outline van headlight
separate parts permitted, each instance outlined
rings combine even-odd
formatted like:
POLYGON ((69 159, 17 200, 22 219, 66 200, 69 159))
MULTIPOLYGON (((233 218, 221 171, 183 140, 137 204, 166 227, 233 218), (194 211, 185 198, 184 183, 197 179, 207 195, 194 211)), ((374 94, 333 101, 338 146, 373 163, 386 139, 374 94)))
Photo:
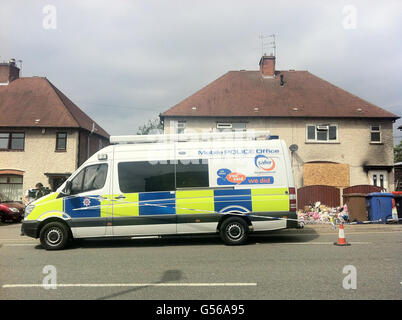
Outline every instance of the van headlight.
POLYGON ((31 205, 28 205, 25 209, 25 217, 27 217, 33 210, 35 206, 30 204, 31 205))

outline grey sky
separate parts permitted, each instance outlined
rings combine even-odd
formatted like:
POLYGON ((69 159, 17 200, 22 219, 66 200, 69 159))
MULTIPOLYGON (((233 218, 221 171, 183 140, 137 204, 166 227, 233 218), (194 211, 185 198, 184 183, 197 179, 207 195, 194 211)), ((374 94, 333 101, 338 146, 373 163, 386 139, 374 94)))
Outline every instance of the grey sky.
MULTIPOLYGON (((135 133, 138 127, 230 70, 257 70, 261 52, 259 34, 276 34, 277 46, 277 69, 306 70, 356 95, 402 117, 402 19, 402 1, 228 1, 224 0, 114 1, 70 1, 50 0, 42 1, 2 0, 0 4, 0 60, 23 59, 22 76, 45 76, 112 135, 135 133), (57 10, 57 29, 45 29, 42 21, 47 17, 42 8, 52 4, 57 10), (346 5, 353 5, 356 10, 356 29, 344 29, 345 14, 343 10, 346 5)), ((395 142, 401 141, 402 132, 394 129, 395 142)), ((402 124, 399 119, 394 127, 402 124)))

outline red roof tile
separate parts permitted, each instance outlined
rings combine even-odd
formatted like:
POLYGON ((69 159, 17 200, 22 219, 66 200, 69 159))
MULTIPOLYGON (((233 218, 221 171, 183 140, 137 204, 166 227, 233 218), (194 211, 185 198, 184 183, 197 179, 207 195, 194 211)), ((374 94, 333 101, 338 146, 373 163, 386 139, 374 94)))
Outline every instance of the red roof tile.
POLYGON ((162 117, 176 116, 215 117, 350 117, 383 118, 397 119, 397 116, 346 91, 306 71, 276 71, 276 78, 263 78, 259 71, 230 71, 200 90, 163 113, 162 117), (280 75, 283 75, 284 85, 280 86, 280 75))
POLYGON ((82 128, 91 131, 94 123, 96 129, 95 133, 105 137, 109 139, 109 134, 79 108, 48 80, 42 77, 27 77, 17 79, 5 86, 0 86, 0 127, 52 127, 75 128, 82 128))

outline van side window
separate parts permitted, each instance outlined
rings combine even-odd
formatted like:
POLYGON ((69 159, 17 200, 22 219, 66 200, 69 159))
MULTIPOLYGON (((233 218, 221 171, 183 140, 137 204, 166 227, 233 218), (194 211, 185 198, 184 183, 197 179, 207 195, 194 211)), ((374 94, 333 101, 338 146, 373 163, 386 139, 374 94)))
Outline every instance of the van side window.
POLYGON ((202 187, 209 187, 208 163, 206 158, 205 160, 198 159, 191 160, 179 160, 176 166, 176 188, 202 187))
POLYGON ((169 163, 155 163, 147 161, 142 161, 138 162, 123 162, 118 164, 118 174, 119 184, 121 192, 126 193, 148 192, 155 191, 170 191, 175 189, 174 180, 174 165, 169 163))
POLYGON ((71 195, 94 190, 102 189, 105 184, 107 175, 107 171, 108 165, 106 164, 100 164, 96 165, 92 165, 85 168, 72 180, 71 195))
POLYGON ((172 191, 178 188, 205 187, 209 187, 208 164, 207 160, 191 159, 193 160, 179 160, 177 164, 169 163, 152 163, 147 161, 137 162, 123 162, 118 164, 118 171, 120 190, 124 193, 150 192, 155 191, 172 191))
POLYGON ((80 193, 82 189, 82 185, 83 181, 84 173, 85 170, 81 170, 80 173, 73 178, 71 188, 71 192, 70 194, 72 195, 80 193))

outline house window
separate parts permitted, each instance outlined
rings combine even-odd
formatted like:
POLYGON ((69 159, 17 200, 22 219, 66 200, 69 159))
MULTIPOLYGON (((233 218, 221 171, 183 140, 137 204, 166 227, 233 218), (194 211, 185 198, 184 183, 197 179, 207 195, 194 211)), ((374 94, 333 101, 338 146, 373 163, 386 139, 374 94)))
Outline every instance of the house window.
POLYGON ((66 149, 67 137, 67 133, 65 132, 58 132, 56 135, 56 151, 65 151, 66 149))
POLYGON ((7 132, 2 132, 4 133, 0 133, 0 150, 24 150, 25 133, 7 132))
POLYGON ((184 121, 179 121, 178 120, 177 125, 176 133, 180 134, 184 133, 186 125, 186 122, 184 121))
POLYGON ((388 188, 387 171, 380 170, 382 171, 369 171, 368 176, 369 174, 369 183, 372 185, 380 187, 386 189, 388 188))
POLYGON ((218 132, 237 131, 245 131, 247 130, 246 123, 232 123, 220 122, 222 123, 217 123, 217 130, 218 132))
POLYGON ((371 136, 370 141, 376 143, 380 143, 381 141, 381 129, 380 125, 371 125, 370 128, 370 132, 371 136))
POLYGON ((22 197, 23 192, 22 188, 23 184, 23 177, 18 175, 0 175, 0 198, 2 197, 6 199, 9 199, 15 201, 20 201, 22 197))
POLYGON ((338 140, 338 126, 335 124, 331 124, 315 125, 311 124, 306 126, 306 137, 308 142, 337 142, 338 140))

